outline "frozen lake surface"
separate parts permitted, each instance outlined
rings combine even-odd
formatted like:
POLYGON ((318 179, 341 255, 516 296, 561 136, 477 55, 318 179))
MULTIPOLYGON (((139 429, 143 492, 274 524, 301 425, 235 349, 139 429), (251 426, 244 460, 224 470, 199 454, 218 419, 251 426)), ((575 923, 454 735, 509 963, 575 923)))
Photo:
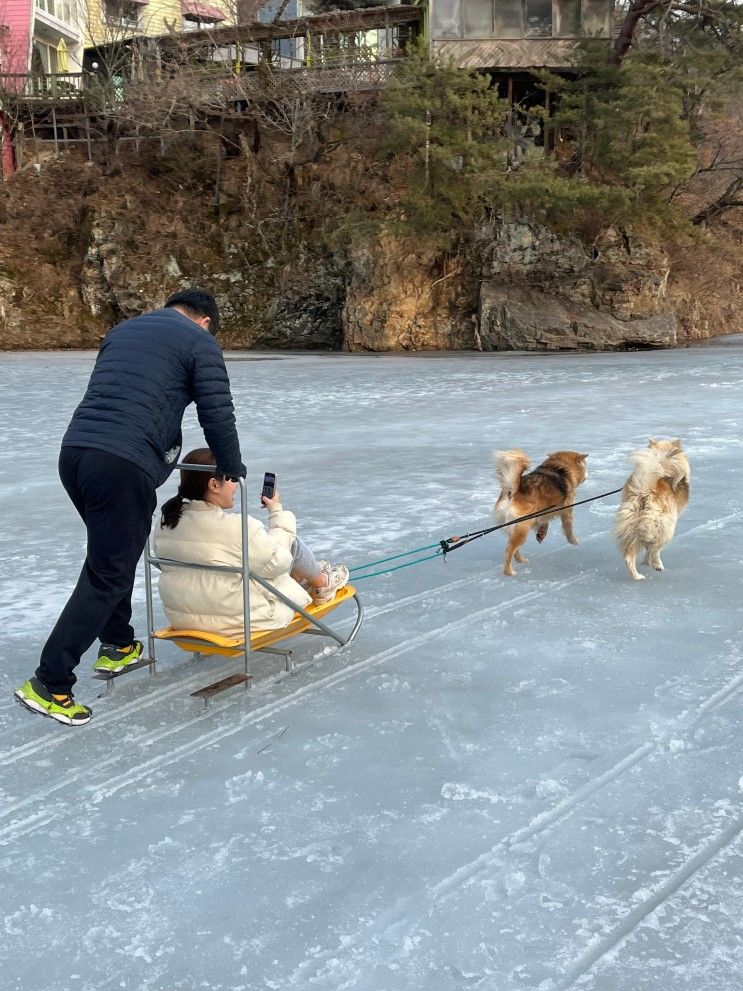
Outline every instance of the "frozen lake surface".
MULTIPOLYGON (((317 552, 355 565, 488 524, 494 500, 491 450, 521 446, 536 460, 560 447, 590 452, 584 497, 618 487, 629 472, 628 454, 652 436, 683 438, 692 464, 692 501, 663 557, 667 571, 631 583, 610 537, 616 497, 575 510, 580 547, 568 546, 556 525, 514 578, 502 577, 503 535, 491 535, 441 560, 358 584, 368 615, 357 641, 338 655, 308 636, 295 641, 296 673, 283 677, 277 658, 256 657, 254 689, 223 694, 207 710, 188 693, 230 670, 228 660, 195 661, 167 645, 156 677, 134 671, 105 696, 90 672, 95 647, 78 668, 77 696, 95 709, 90 726, 75 731, 25 713, 12 701, 12 690, 28 677, 81 566, 85 533, 55 474, 60 439, 93 366, 91 353, 2 355, 2 564, 0 702, 0 984, 11 991, 292 991, 461 991, 739 991, 743 972, 743 666, 741 640, 743 339, 681 351, 601 355, 263 356, 229 362, 249 483, 257 494, 264 469, 277 472, 285 505, 297 513, 302 534, 317 552)), ((203 443, 192 411, 185 427, 185 450, 203 443)), ((135 618, 145 631, 141 574, 135 597, 135 618)))

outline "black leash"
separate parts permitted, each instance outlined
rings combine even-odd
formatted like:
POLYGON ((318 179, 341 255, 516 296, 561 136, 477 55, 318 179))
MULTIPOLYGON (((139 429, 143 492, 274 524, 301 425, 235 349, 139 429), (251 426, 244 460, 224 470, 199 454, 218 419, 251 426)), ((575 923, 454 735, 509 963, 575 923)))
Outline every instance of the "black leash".
POLYGON ((513 519, 501 524, 459 536, 454 536, 440 541, 441 552, 445 555, 483 536, 509 526, 519 523, 595 501, 622 492, 622 487, 614 490, 578 501, 568 505, 554 506, 513 519))

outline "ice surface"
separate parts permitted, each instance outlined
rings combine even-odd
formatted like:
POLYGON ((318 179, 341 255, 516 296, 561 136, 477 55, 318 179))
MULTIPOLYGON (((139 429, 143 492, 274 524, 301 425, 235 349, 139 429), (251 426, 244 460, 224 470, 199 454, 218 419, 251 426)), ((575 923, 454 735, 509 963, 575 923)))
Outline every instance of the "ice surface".
MULTIPOLYGON (((743 969, 743 843, 741 581, 743 340, 737 338, 689 350, 611 355, 259 356, 229 362, 249 483, 257 495, 264 470, 276 471, 286 506, 297 512, 303 535, 317 552, 354 565, 488 524, 494 493, 490 451, 521 445, 536 459, 560 447, 590 452, 584 496, 620 486, 630 469, 626 456, 653 436, 683 437, 692 463, 692 502, 664 556, 667 571, 631 583, 610 537, 615 498, 575 510, 580 547, 568 546, 556 526, 513 579, 501 575, 504 538, 495 534, 434 562, 359 584, 368 618, 355 644, 337 655, 309 636, 295 642, 296 674, 282 677, 276 658, 256 657, 254 691, 227 693, 206 710, 188 694, 231 668, 228 661, 197 662, 167 645, 155 679, 144 670, 120 679, 107 697, 89 672, 94 651, 80 665, 77 693, 96 713, 87 729, 69 730, 23 712, 10 697, 29 673, 80 568, 85 534, 55 475, 59 441, 92 367, 92 353, 1 356, 3 433, 0 632, 0 985, 14 991, 196 991, 314 991, 527 991, 739 991, 743 969)), ((203 443, 194 414, 185 429, 187 448, 203 443)), ((138 582, 135 614, 144 626, 143 586, 138 582)))

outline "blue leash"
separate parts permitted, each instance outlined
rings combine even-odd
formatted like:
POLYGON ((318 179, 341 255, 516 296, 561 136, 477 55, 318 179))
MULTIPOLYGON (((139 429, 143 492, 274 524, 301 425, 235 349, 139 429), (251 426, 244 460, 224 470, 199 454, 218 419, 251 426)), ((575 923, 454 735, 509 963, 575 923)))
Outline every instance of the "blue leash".
POLYGON ((415 554, 422 550, 426 550, 440 545, 437 543, 431 545, 391 557, 377 561, 371 562, 353 569, 350 569, 351 581, 355 583, 360 580, 394 572, 444 555, 444 551, 440 548, 433 554, 418 558, 412 561, 389 568, 384 568, 378 571, 357 575, 355 571, 362 571, 366 569, 386 562, 415 554))
POLYGON ((400 570, 439 557, 446 557, 446 554, 490 533, 521 522, 534 519, 538 517, 598 500, 622 492, 621 488, 584 499, 565 506, 554 506, 525 515, 503 523, 459 536, 453 537, 374 561, 349 569, 351 581, 355 582, 400 570), (357 575, 356 572, 367 572, 367 569, 429 550, 435 547, 439 548, 435 553, 389 568, 357 575))

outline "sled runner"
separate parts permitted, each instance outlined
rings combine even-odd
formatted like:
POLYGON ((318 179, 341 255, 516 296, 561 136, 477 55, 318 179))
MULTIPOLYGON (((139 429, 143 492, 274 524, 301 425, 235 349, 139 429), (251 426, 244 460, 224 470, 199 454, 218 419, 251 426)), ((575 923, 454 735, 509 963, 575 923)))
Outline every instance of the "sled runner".
MULTIPOLYGON (((100 672, 95 676, 109 683, 121 675, 145 666, 154 674, 156 669, 155 641, 170 641, 196 658, 215 655, 243 660, 242 670, 192 693, 206 702, 220 692, 240 684, 247 688, 252 678, 250 671, 250 653, 259 652, 283 656, 287 672, 292 670, 292 651, 278 645, 304 632, 333 639, 342 648, 355 638, 363 622, 363 608, 353 586, 347 585, 338 590, 332 601, 320 604, 313 603, 302 608, 262 578, 250 570, 248 556, 248 519, 245 480, 239 478, 242 545, 242 566, 194 564, 158 557, 153 553, 151 535, 144 552, 147 625, 147 656, 115 673, 100 672), (168 628, 155 630, 154 623, 152 567, 161 569, 163 565, 187 568, 242 573, 243 614, 247 621, 242 636, 228 637, 204 631, 168 628), (294 610, 294 618, 286 627, 274 630, 249 630, 249 579, 257 583, 294 610), (350 633, 344 636, 324 623, 325 617, 345 603, 352 601, 356 607, 356 616, 350 633)), ((215 473, 213 466, 177 464, 176 469, 198 470, 215 473)))

